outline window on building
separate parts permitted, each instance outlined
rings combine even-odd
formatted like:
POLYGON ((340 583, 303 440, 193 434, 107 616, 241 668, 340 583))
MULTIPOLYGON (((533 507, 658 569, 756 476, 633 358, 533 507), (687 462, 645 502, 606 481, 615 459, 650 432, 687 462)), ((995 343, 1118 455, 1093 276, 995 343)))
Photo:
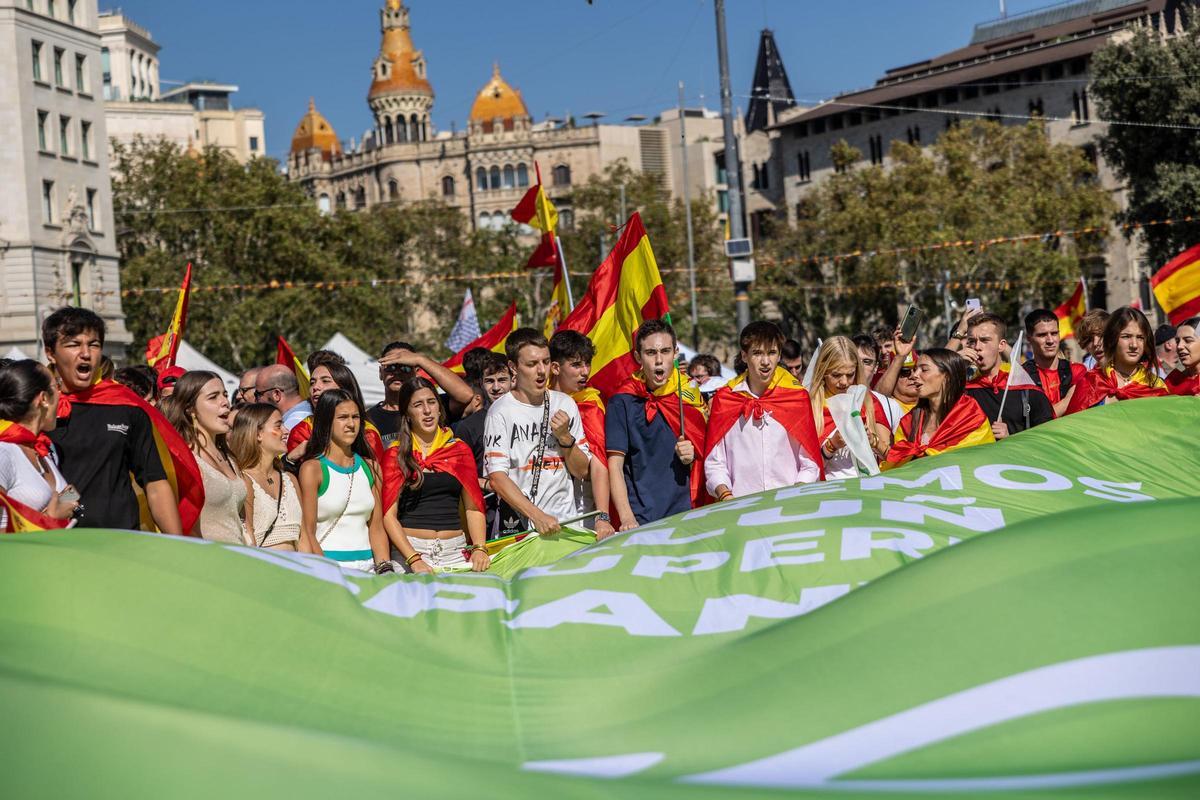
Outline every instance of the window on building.
POLYGON ((1021 74, 1013 72, 1003 77, 1004 89, 1006 91, 1011 91, 1021 87, 1021 74))
POLYGON ((43 43, 35 40, 32 43, 32 65, 33 79, 36 81, 43 81, 42 70, 42 59, 43 43))
POLYGON ((1064 74, 1064 67, 1062 62, 1056 62, 1048 66, 1048 80, 1057 80, 1062 78, 1064 74))
POLYGON ((812 130, 814 135, 822 134, 826 132, 826 123, 825 119, 813 120, 812 130))
POLYGON ((410 130, 410 138, 414 141, 421 141, 420 132, 420 122, 416 114, 410 116, 410 122, 409 126, 410 130))
POLYGON ((47 14, 52 17, 57 17, 56 0, 46 0, 47 4, 47 14))
POLYGON ((327 214, 330 212, 331 208, 330 198, 328 194, 322 193, 318 198, 318 209, 321 214, 327 214))
POLYGON ((752 163, 752 168, 751 189, 760 189, 760 169, 758 164, 752 163))
POLYGON ((728 213, 729 209, 729 195, 727 190, 720 190, 718 193, 718 209, 719 213, 728 213))
POLYGON ((86 263, 82 256, 76 255, 71 260, 70 265, 71 269, 72 299, 73 304, 77 307, 83 307, 82 282, 82 278, 86 263))
POLYGON ((552 175, 554 185, 561 186, 567 186, 571 185, 571 168, 567 165, 558 165, 554 167, 552 175))
POLYGON ((564 208, 559 210, 559 221, 562 228, 568 231, 574 230, 574 213, 572 209, 568 208, 564 208))
POLYGON ((48 111, 39 110, 37 113, 37 130, 38 134, 39 150, 44 151, 48 151, 47 133, 46 129, 48 118, 48 111))
POLYGON ((829 121, 829 126, 831 130, 840 130, 844 128, 844 119, 842 114, 834 114, 829 121))
POLYGON ((505 165, 503 169, 503 187, 507 189, 515 188, 516 183, 515 174, 515 168, 511 165, 505 165))
POLYGON ((925 95, 922 100, 921 105, 926 108, 936 108, 939 104, 939 99, 937 91, 933 92, 930 92, 925 95))
POLYGON ((1044 116, 1044 104, 1042 98, 1038 97, 1037 99, 1031 99, 1028 103, 1028 115, 1039 117, 1044 116))
POLYGON ((63 72, 63 60, 65 52, 62 48, 54 48, 53 55, 53 61, 55 84, 61 87, 65 86, 63 72))
POLYGON ((356 210, 365 208, 366 204, 366 195, 365 188, 360 186, 355 191, 354 197, 355 207, 356 210))
POLYGON ((860 111, 853 111, 848 113, 848 122, 850 126, 857 126, 862 124, 863 116, 860 111))
POLYGON ((1086 87, 1079 91, 1073 92, 1073 114, 1076 124, 1083 124, 1088 122, 1090 118, 1090 113, 1086 87))
POLYGON ((67 20, 73 23, 77 23, 77 18, 76 14, 77 10, 77 0, 67 0, 67 20))
POLYGON ((343 192, 338 192, 336 196, 336 208, 340 210, 346 208, 347 204, 346 194, 343 192))
POLYGON ((488 187, 487 172, 485 168, 479 167, 476 171, 476 177, 477 189, 480 191, 486 191, 488 187))
POLYGON ((882 136, 877 134, 869 138, 870 160, 873 165, 882 165, 884 161, 884 149, 882 141, 882 136))
POLYGON ((80 145, 81 157, 86 160, 92 159, 92 145, 91 141, 92 133, 92 123, 85 121, 81 121, 80 128, 80 145))
POLYGON ((55 216, 54 185, 54 181, 42 181, 42 201, 43 221, 47 224, 54 224, 56 220, 55 216))
POLYGON ((87 91, 86 76, 86 58, 84 55, 76 54, 75 59, 75 74, 76 90, 81 93, 87 91))
POLYGON ((760 189, 765 190, 770 190, 769 166, 769 162, 763 162, 760 166, 760 189))
POLYGON ((485 211, 479 212, 477 227, 480 230, 490 230, 490 222, 491 218, 489 213, 485 211))
POLYGON ((86 191, 86 209, 88 221, 88 229, 94 232, 100 230, 99 220, 97 214, 97 190, 89 187, 86 191))
POLYGON ((258 152, 259 148, 259 138, 256 136, 250 136, 249 139, 249 150, 252 152, 258 152))
POLYGON ((101 55, 102 77, 102 90, 104 99, 108 100, 117 99, 112 96, 112 82, 110 53, 108 48, 101 48, 101 55))
POLYGON ((809 135, 808 124, 807 122, 802 122, 795 126, 794 131, 795 138, 805 138, 809 135))
POLYGON ((811 180, 811 175, 810 156, 808 151, 799 152, 797 159, 798 175, 800 181, 806 182, 811 180))
POLYGON ((523 188, 529 186, 529 173, 527 165, 523 163, 517 165, 516 171, 518 188, 519 187, 523 188))
POLYGON ((395 202, 400 199, 400 193, 398 183, 394 178, 388 181, 388 196, 390 201, 395 202))
POLYGON ((726 168, 725 156, 722 151, 714 156, 714 165, 716 176, 716 183, 719 185, 728 183, 728 176, 726 168))
POLYGON ((71 156, 70 117, 60 115, 59 120, 59 151, 62 156, 71 156))
POLYGON ((390 144, 394 142, 394 130, 392 122, 390 118, 385 118, 384 131, 383 130, 385 143, 390 144))
POLYGON ((501 172, 499 166, 492 166, 489 171, 489 188, 494 190, 501 189, 501 172))
POLYGON ((395 135, 397 142, 403 143, 408 141, 408 129, 407 124, 402 114, 396 118, 395 135))
POLYGON ((1087 58, 1078 58, 1071 61, 1069 67, 1071 75, 1078 75, 1084 73, 1087 68, 1087 58))
POLYGON ((442 195, 445 197, 453 197, 455 194, 455 182, 453 177, 449 176, 444 176, 442 179, 442 195))
POLYGON ((908 144, 913 145, 919 145, 921 140, 920 137, 920 130, 919 126, 911 126, 906 130, 908 144))
POLYGON ((942 102, 945 104, 951 104, 959 102, 959 90, 955 86, 944 90, 942 93, 942 102))
POLYGON ((967 100, 976 99, 979 95, 979 87, 975 85, 968 85, 962 88, 962 99, 967 100))

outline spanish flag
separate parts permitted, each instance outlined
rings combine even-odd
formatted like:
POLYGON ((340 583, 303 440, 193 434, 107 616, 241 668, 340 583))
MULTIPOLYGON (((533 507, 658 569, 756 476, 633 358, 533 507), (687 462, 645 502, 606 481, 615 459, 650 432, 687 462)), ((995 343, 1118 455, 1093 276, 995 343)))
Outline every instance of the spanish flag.
POLYGON ((1081 381, 1075 385, 1075 391, 1065 413, 1070 414, 1104 404, 1110 396, 1118 401, 1163 396, 1169 393, 1166 384, 1154 371, 1151 365, 1145 364, 1137 369, 1123 385, 1119 384, 1116 372, 1111 366, 1094 368, 1086 373, 1081 381))
POLYGON ((160 373, 174 365, 179 345, 185 328, 192 281, 192 264, 188 262, 173 316, 166 332, 151 339, 148 343, 146 353, 146 363, 160 373))
POLYGON ((1152 277, 1151 285, 1159 303, 1167 314, 1171 324, 1177 326, 1187 319, 1200 314, 1200 243, 1185 251, 1173 259, 1152 277))
MULTIPOLYGON (((286 444, 290 453, 298 447, 312 438, 313 428, 316 419, 311 415, 295 425, 286 435, 286 444)), ((371 421, 364 420, 364 439, 371 450, 376 462, 382 465, 384 458, 385 450, 379 430, 371 421)))
POLYGON ((21 533, 34 532, 72 527, 74 520, 64 519, 56 519, 23 504, 7 496, 4 492, 0 490, 0 511, 4 512, 3 526, 0 530, 3 533, 21 533))
POLYGON ((535 160, 537 182, 527 192, 510 213, 511 218, 518 223, 527 224, 542 231, 541 242, 526 264, 529 269, 547 266, 559 266, 560 260, 555 240, 558 220, 558 211, 545 193, 540 173, 540 167, 535 160))
MULTIPOLYGON (((414 434, 408 442, 418 468, 422 471, 442 472, 455 478, 462 486, 463 508, 483 512, 485 508, 482 491, 479 485, 476 462, 470 446, 454 436, 450 428, 440 428, 428 452, 422 453, 419 442, 414 434)), ((385 513, 397 502, 408 477, 402 469, 399 458, 401 454, 400 441, 396 440, 386 449, 382 465, 383 475, 383 509, 385 513)))
POLYGON ((601 465, 607 468, 607 453, 605 447, 605 403, 598 390, 590 387, 585 388, 571 395, 580 411, 581 423, 592 457, 598 461, 601 465))
POLYGON ((1053 310, 1059 321, 1060 340, 1065 340, 1073 337, 1074 329, 1086 312, 1086 283, 1081 275, 1079 282, 1071 296, 1062 304, 1053 310))
POLYGON ((707 422, 705 416, 703 398, 694 383, 682 379, 680 371, 676 365, 663 386, 651 392, 646 385, 644 377, 640 370, 634 372, 618 387, 614 394, 628 394, 645 400, 645 417, 648 424, 661 414, 677 439, 681 434, 680 413, 682 409, 682 435, 694 446, 696 457, 690 468, 689 483, 692 507, 696 508, 711 502, 705 487, 703 464, 706 451, 707 422))
MULTIPOLYGON (((58 417, 68 417, 73 404, 91 404, 115 406, 133 406, 142 410, 150 420, 156 448, 169 483, 177 499, 184 535, 199 535, 199 531, 192 533, 204 504, 204 489, 198 465, 193 454, 182 437, 161 412, 126 387, 112 380, 101 380, 85 390, 60 396, 58 417)), ((143 508, 143 519, 150 518, 143 508)))
POLYGON ((596 351, 589 383, 605 397, 611 396, 635 371, 637 366, 632 353, 632 335, 644 321, 668 316, 667 297, 649 239, 639 214, 635 212, 628 220, 616 245, 593 275, 585 295, 559 326, 559 330, 572 330, 582 333, 592 340, 596 351))
POLYGON ((498 323, 481 336, 463 347, 460 351, 444 362, 443 366, 461 375, 465 372, 462 362, 463 356, 468 352, 476 348, 482 347, 495 352, 504 353, 507 338, 518 326, 516 302, 513 302, 498 323))
MULTIPOLYGON (((711 403, 707 434, 705 458, 719 445, 730 430, 742 418, 760 420, 766 412, 786 429, 790 438, 798 444, 821 469, 823 478, 823 458, 815 426, 810 396, 797 379, 786 370, 778 366, 764 393, 759 398, 749 394, 745 372, 717 391, 711 403)), ((770 458, 775 454, 765 453, 763 457, 770 458)))
POLYGON ((299 386, 299 393, 302 398, 307 399, 310 393, 310 377, 305 366, 294 353, 286 341, 282 336, 277 336, 277 358, 276 363, 289 367, 295 375, 299 386))
POLYGON ((887 469, 897 467, 915 458, 938 455, 945 452, 995 441, 990 422, 977 402, 967 394, 963 394, 955 405, 940 423, 927 444, 920 443, 925 411, 919 405, 903 417, 895 433, 895 441, 881 467, 887 469))

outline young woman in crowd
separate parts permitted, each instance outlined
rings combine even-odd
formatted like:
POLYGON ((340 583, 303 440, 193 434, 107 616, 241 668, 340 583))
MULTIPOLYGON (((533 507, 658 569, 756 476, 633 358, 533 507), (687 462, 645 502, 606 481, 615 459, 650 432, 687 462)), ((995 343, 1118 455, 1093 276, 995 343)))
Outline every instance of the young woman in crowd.
POLYGON ((1171 394, 1178 395, 1200 395, 1200 340, 1197 335, 1200 330, 1200 315, 1186 320, 1176 328, 1177 369, 1166 376, 1166 383, 1171 394))
POLYGON ((230 429, 230 407, 223 380, 214 373, 206 371, 188 371, 174 382, 172 393, 160 403, 160 408, 191 449, 199 466, 204 489, 204 501, 198 526, 200 535, 209 540, 241 544, 245 541, 242 511, 246 495, 246 488, 226 444, 226 436, 230 429))
MULTIPOLYGON (((58 520, 69 520, 78 504, 69 497, 73 492, 59 470, 53 445, 45 433, 55 427, 57 418, 58 391, 48 369, 34 360, 17 360, 0 367, 0 491, 28 508, 58 520)), ((5 510, 0 506, 0 531, 4 530, 7 522, 5 510)))
POLYGON ((1085 374, 1075 392, 1067 409, 1068 414, 1116 401, 1164 395, 1168 393, 1164 381, 1155 373, 1158 365, 1155 352, 1153 332, 1148 319, 1140 310, 1126 306, 1113 311, 1105 325, 1102 337, 1103 345, 1103 362, 1085 374))
POLYGON ((851 338, 857 348, 860 360, 869 385, 884 414, 890 432, 894 432, 904 413, 898 402, 891 398, 887 393, 875 390, 890 361, 885 356, 874 336, 866 334, 859 334, 851 338))
MULTIPOLYGON (((824 341, 815 356, 810 394, 814 419, 824 458, 826 479, 858 477, 860 473, 852 455, 828 408, 828 398, 844 393, 853 385, 869 386, 870 376, 860 359, 857 345, 849 337, 835 336, 824 341)), ((887 422, 887 413, 873 393, 861 411, 869 444, 877 457, 883 457, 891 442, 891 432, 887 422)))
POLYGON ((346 568, 380 572, 392 571, 387 538, 382 525, 380 469, 364 435, 365 412, 360 401, 342 389, 326 389, 318 400, 314 415, 312 438, 308 442, 299 473, 302 513, 301 528, 302 548, 339 562, 346 568))
POLYGON ((903 419, 896 433, 896 440, 888 453, 885 468, 897 466, 913 459, 995 441, 990 424, 977 402, 965 392, 968 364, 958 353, 947 349, 935 348, 920 353, 914 375, 918 397, 917 404, 903 419))
MULTIPOLYGON (((247 494, 244 510, 248 545, 295 552, 299 543, 302 514, 298 482, 294 476, 281 470, 278 460, 287 452, 281 414, 275 407, 264 403, 252 403, 241 406, 228 438, 229 448, 245 482, 247 494)), ((312 548, 301 545, 302 552, 313 552, 312 548)))
POLYGON ((414 377, 405 382, 399 394, 398 405, 405 412, 399 424, 397 442, 389 448, 384 465, 384 525, 390 540, 413 572, 426 572, 469 563, 473 571, 485 571, 491 562, 485 548, 484 502, 477 478, 476 462, 471 448, 445 427, 444 413, 433 384, 424 378, 414 377))
MULTIPOLYGON (((348 394, 365 408, 360 388, 352 371, 345 364, 330 360, 324 360, 317 363, 313 370, 310 381, 310 402, 315 410, 318 400, 326 390, 338 389, 348 394)), ((298 464, 305 457, 305 445, 313 435, 313 418, 309 417, 296 425, 288 435, 289 459, 298 464)), ((379 430, 364 416, 364 436, 376 463, 382 463, 384 452, 383 442, 379 430)))

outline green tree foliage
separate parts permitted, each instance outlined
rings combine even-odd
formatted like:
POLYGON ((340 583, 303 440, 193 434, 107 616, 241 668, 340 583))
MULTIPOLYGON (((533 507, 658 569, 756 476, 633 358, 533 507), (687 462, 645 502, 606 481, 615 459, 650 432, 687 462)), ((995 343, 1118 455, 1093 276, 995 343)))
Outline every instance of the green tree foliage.
MULTIPOLYGON (((1128 207, 1118 217, 1127 224, 1195 216, 1200 209, 1200 120, 1200 34, 1195 28, 1189 33, 1164 42, 1154 31, 1142 30, 1124 42, 1110 44, 1093 57, 1093 93, 1096 109, 1102 119, 1157 123, 1164 127, 1111 125, 1100 140, 1102 154, 1128 188, 1128 207)), ((1157 267, 1200 240, 1200 223, 1152 226, 1142 230, 1151 263, 1157 267)))
POLYGON ((947 283, 959 303, 968 295, 981 297, 985 306, 1012 320, 1024 304, 1059 304, 1086 259, 1097 257, 1104 243, 1100 237, 1048 237, 1023 244, 917 249, 901 253, 884 252, 934 244, 991 239, 1103 225, 1113 210, 1110 198, 1095 180, 1094 167, 1077 147, 1049 143, 1042 125, 1004 126, 987 121, 951 127, 928 149, 893 141, 888 166, 861 166, 861 153, 841 142, 833 154, 841 170, 815 186, 803 200, 797 227, 780 229, 763 248, 755 299, 777 306, 790 330, 811 340, 827 334, 896 324, 899 309, 911 301, 920 304, 934 323, 944 323, 942 285, 947 283), (966 288, 965 282, 1000 282, 1000 289, 966 288))

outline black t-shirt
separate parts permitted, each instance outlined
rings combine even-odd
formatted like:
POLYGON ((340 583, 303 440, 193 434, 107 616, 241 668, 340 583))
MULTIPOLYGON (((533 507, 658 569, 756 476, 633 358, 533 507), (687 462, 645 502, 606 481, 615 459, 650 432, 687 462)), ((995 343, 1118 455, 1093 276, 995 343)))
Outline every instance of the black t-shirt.
POLYGON ((381 402, 374 405, 367 410, 368 419, 379 431, 385 448, 391 444, 397 438, 399 425, 404 415, 401 411, 392 411, 384 409, 381 402))
POLYGON ((405 528, 441 531, 457 530, 462 527, 459 510, 463 487, 456 477, 447 473, 435 471, 424 473, 420 487, 406 486, 397 503, 397 517, 405 528))
MULTIPOLYGON (((1010 390, 1004 406, 1003 419, 1011 435, 1055 419, 1053 408, 1045 394, 1037 389, 1010 390), (1028 404, 1028 425, 1026 421, 1026 404, 1028 404)), ((998 393, 989 388, 967 388, 967 393, 976 400, 989 420, 994 422, 1000 410, 1000 405, 1003 392, 998 393)))
POLYGON ((168 479, 155 444, 151 419, 137 407, 74 403, 69 418, 59 420, 56 429, 48 434, 59 450, 61 473, 79 492, 84 511, 79 520, 78 527, 111 528, 135 530, 140 529, 140 511, 131 478, 143 487, 150 482, 168 479))

